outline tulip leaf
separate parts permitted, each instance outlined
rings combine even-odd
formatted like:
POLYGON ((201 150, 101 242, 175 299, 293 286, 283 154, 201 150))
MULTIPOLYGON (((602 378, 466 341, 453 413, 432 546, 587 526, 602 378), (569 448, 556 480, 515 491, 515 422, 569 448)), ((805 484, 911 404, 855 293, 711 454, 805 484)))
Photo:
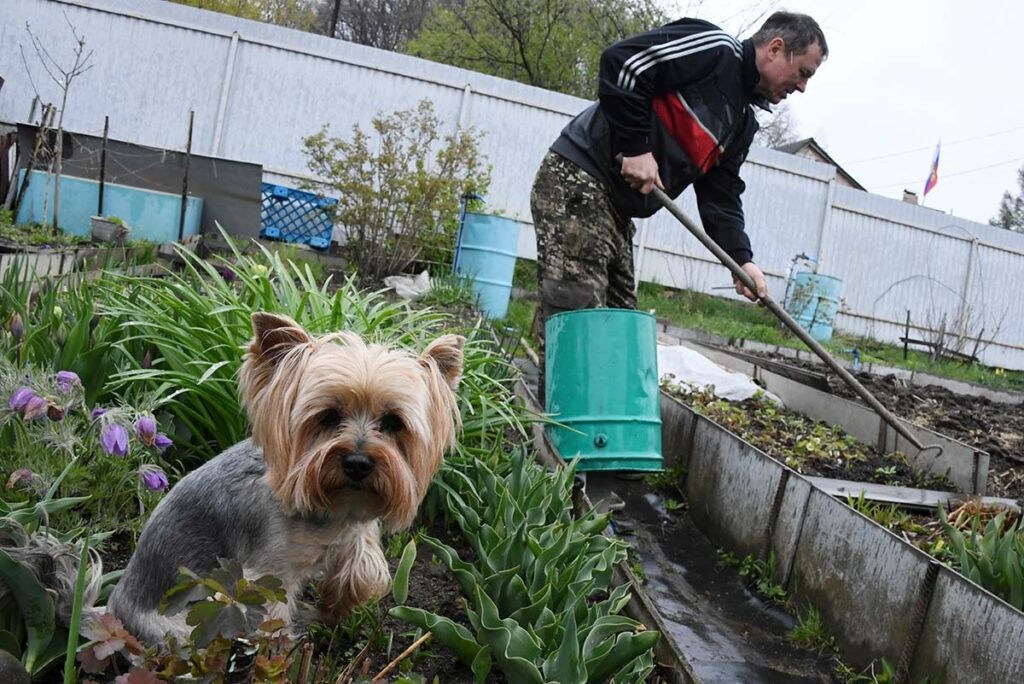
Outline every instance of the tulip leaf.
POLYGON ((396 604, 401 605, 405 604, 408 597, 409 589, 409 576, 417 554, 415 540, 410 540, 405 546, 396 570, 394 574, 393 585, 393 594, 396 604))
POLYGON ((37 664, 53 637, 55 629, 55 619, 53 602, 49 595, 30 570, 10 557, 5 550, 0 549, 0 578, 7 586, 16 601, 24 623, 27 635, 27 644, 23 656, 23 663, 29 673, 34 673, 37 664))

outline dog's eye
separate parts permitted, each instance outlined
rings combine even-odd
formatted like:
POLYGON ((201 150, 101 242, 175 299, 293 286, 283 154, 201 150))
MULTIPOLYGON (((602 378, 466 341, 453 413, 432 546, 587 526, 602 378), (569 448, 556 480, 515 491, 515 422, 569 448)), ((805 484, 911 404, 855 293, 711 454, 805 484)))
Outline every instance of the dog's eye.
POLYGON ((379 427, 382 433, 395 433, 404 429, 404 424, 401 418, 397 415, 393 413, 387 413, 379 420, 379 427))
POLYGON ((335 428, 341 424, 343 417, 341 412, 337 409, 332 408, 324 411, 320 414, 319 421, 321 425, 326 428, 335 428))

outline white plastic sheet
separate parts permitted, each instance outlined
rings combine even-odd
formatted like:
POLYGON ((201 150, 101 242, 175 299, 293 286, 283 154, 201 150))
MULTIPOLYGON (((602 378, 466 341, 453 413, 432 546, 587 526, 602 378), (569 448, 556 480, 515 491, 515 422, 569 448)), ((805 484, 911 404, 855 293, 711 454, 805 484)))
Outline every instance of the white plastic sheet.
POLYGON ((732 401, 741 401, 750 397, 759 392, 771 401, 781 404, 779 398, 755 384, 752 378, 742 373, 720 366, 690 347, 675 345, 657 345, 658 371, 661 380, 676 385, 684 392, 689 385, 701 388, 712 386, 717 397, 732 401))

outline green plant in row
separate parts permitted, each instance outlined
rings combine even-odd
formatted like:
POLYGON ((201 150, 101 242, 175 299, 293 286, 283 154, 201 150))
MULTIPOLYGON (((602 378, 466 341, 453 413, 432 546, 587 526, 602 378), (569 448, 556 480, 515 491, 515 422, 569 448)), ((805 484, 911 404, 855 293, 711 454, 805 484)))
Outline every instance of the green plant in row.
POLYGON ((949 516, 940 508, 938 514, 950 543, 950 550, 956 568, 970 580, 999 596, 1019 610, 1024 610, 1024 530, 1019 519, 1010 525, 1005 511, 995 516, 983 528, 978 516, 974 517, 968 530, 962 531, 952 524, 949 516))
MULTIPOLYGON (((660 635, 619 614, 629 600, 628 586, 610 588, 614 567, 627 557, 624 543, 602 535, 610 516, 591 513, 573 519, 570 506, 573 470, 550 473, 528 462, 525 449, 519 449, 507 465, 503 476, 480 461, 445 471, 440 487, 446 492, 447 508, 476 553, 476 564, 466 563, 453 548, 433 538, 423 537, 435 555, 450 568, 467 599, 465 608, 472 630, 443 617, 409 606, 398 606, 391 614, 431 632, 471 668, 478 682, 484 682, 495 663, 510 682, 639 682, 654 669, 651 651, 660 635)), ((402 572, 396 573, 396 601, 403 602, 402 572)))

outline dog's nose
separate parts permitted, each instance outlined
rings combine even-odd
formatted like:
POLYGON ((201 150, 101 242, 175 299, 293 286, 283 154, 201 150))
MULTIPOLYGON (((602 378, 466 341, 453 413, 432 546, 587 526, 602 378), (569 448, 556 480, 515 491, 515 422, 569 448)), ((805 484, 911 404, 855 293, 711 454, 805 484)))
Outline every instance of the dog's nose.
POLYGON ((345 456, 342 463, 344 471, 349 478, 358 481, 363 479, 369 475, 373 469, 373 461, 362 453, 353 453, 345 456))

